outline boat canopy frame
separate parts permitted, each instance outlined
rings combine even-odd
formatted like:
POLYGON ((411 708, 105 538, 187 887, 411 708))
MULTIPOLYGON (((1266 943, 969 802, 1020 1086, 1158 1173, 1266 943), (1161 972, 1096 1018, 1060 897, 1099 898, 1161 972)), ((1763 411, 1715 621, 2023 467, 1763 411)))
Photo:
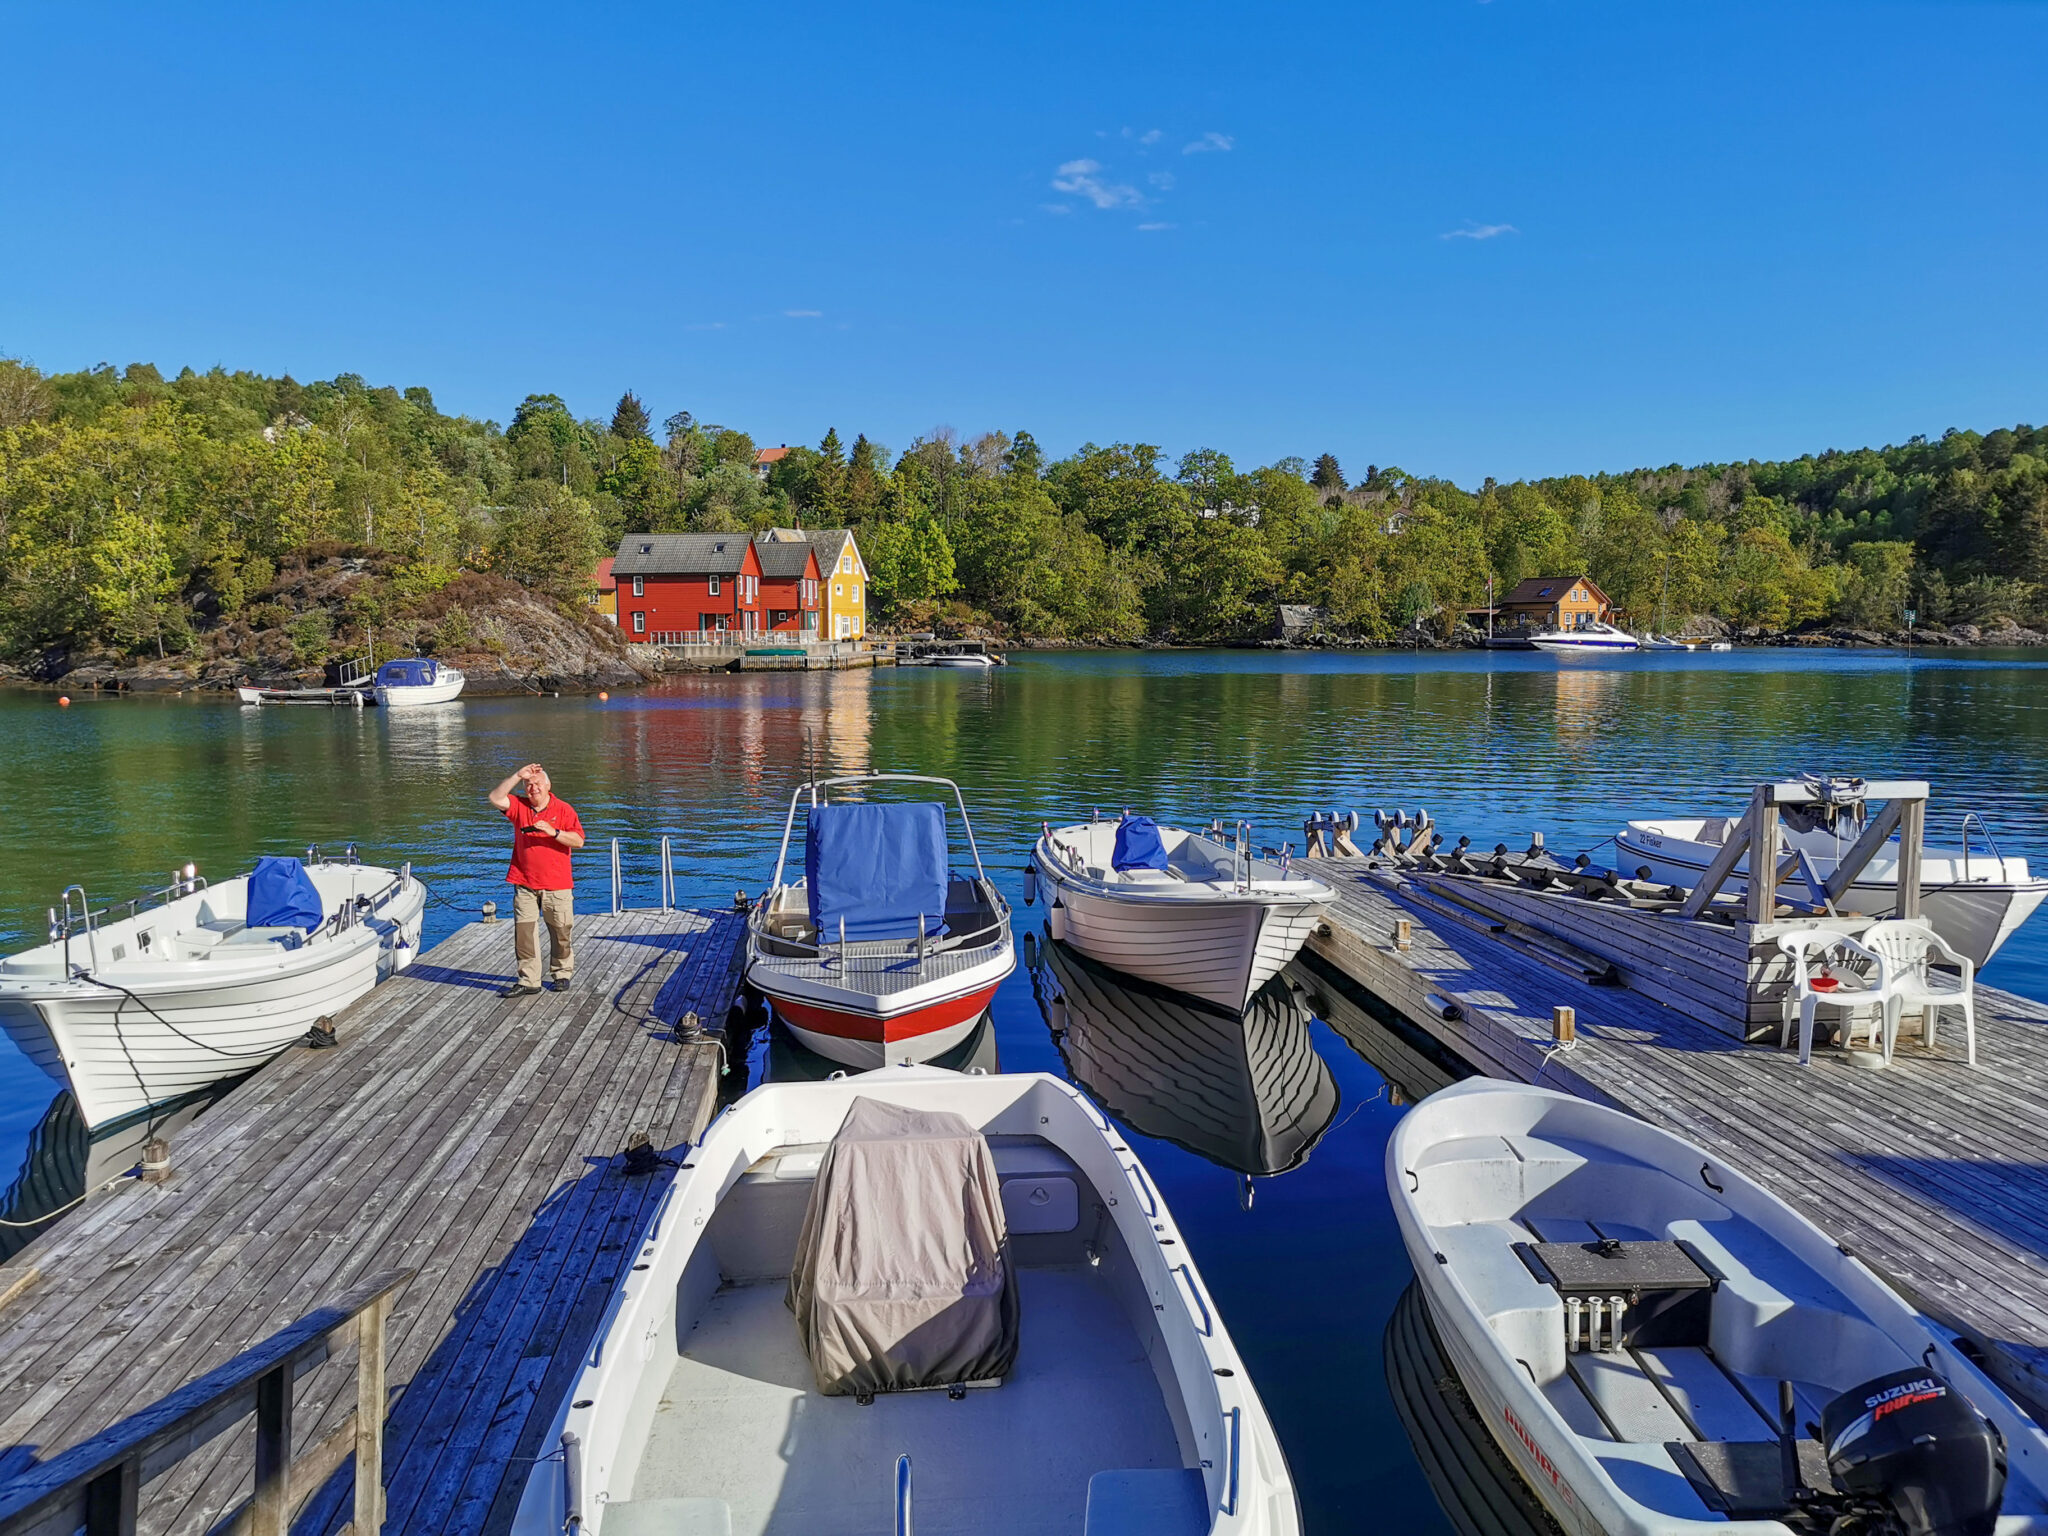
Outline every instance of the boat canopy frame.
POLYGON ((787 857, 798 809, 830 803, 830 797, 820 798, 819 791, 846 785, 873 783, 913 783, 941 786, 951 791, 959 810, 968 848, 974 862, 977 880, 987 880, 962 792, 956 782, 943 777, 898 773, 872 773, 840 776, 822 780, 807 780, 793 791, 770 890, 782 888, 787 857), (809 798, 807 807, 804 799, 808 792, 809 798))

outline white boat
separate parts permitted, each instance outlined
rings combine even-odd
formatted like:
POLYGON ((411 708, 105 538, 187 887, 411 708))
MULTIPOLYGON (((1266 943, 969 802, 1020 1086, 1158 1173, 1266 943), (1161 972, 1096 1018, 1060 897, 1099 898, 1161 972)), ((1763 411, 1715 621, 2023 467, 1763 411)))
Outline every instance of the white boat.
POLYGON ((391 709, 415 707, 454 701, 462 692, 467 679, 460 670, 428 658, 410 658, 384 662, 377 671, 374 692, 378 705, 391 709))
POLYGON ((1707 650, 1711 652, 1730 652, 1733 648, 1732 643, 1726 640, 1716 640, 1708 643, 1707 650))
POLYGON ((1618 1111, 1549 1090, 1476 1078, 1433 1095, 1401 1120, 1387 1148, 1387 1181, 1403 1237, 1444 1349, 1492 1437, 1566 1533, 1635 1536, 1835 1532, 1869 1536, 2011 1536, 2048 1531, 2048 1437, 1941 1331, 1823 1233, 1758 1184, 1686 1142, 1618 1111), (1795 1515, 1783 1469, 1788 1455, 1808 1493, 1795 1515))
POLYGON ((921 664, 942 668, 984 670, 1007 664, 1004 658, 987 650, 982 642, 961 642, 926 651, 921 659, 921 664))
POLYGON ((1161 988, 1119 977, 1058 942, 1045 943, 1032 977, 1039 1005, 1074 1082, 1120 1121, 1142 1135, 1163 1139, 1249 1178, 1278 1175, 1299 1167, 1330 1125, 1340 1104, 1338 1086, 1309 1036, 1309 1013, 1298 994, 1279 977, 1261 987, 1242 1016, 1228 1014, 1161 988))
POLYGON ((1205 834, 1154 824, 1150 818, 1128 816, 1042 829, 1027 876, 1027 902, 1043 887, 1051 906, 1050 933, 1101 964, 1240 1013, 1257 989, 1294 958, 1336 893, 1290 863, 1254 857, 1245 824, 1228 844, 1219 825, 1205 834))
POLYGON ((1632 652, 1642 647, 1634 635, 1613 625, 1599 621, 1591 621, 1576 627, 1543 630, 1532 633, 1527 642, 1536 649, 1554 653, 1585 653, 1632 652))
POLYGON ((951 780, 899 774, 862 774, 805 783, 793 794, 771 885, 749 917, 745 979, 803 1046, 854 1068, 933 1059, 963 1042, 986 1011, 998 985, 1015 967, 1010 908, 983 870, 960 788, 951 780), (943 803, 884 803, 847 798, 886 785, 933 786, 951 792, 974 874, 957 874, 950 865, 943 803), (784 880, 799 810, 805 811, 804 874, 784 880))
POLYGON ((166 889, 118 907, 94 910, 81 887, 69 889, 62 909, 52 909, 49 943, 0 959, 0 1029, 59 1086, 68 1086, 93 1130, 254 1069, 409 962, 417 951, 426 892, 410 872, 356 863, 352 853, 341 860, 260 860, 256 872, 211 885, 190 871, 166 889), (298 874, 309 888, 288 890, 298 874))
MULTIPOLYGON (((1982 967, 2048 896, 2048 880, 2031 877, 2024 857, 2001 857, 1994 848, 1976 852, 1967 846, 1968 823, 1978 821, 1973 813, 1966 821, 1966 846, 1961 849, 1926 848, 1923 852, 1921 914, 1946 942, 1982 967)), ((1740 823, 1733 817, 1630 820, 1616 836, 1617 865, 1631 874, 1646 866, 1653 880, 1688 888, 1698 882, 1740 823)), ((1877 851, 1837 902, 1838 909, 1871 917, 1889 917, 1897 906, 1897 840, 1877 851)), ((1825 824, 1803 831, 1786 821, 1781 829, 1786 855, 1803 854, 1818 877, 1825 882, 1856 841, 1858 829, 1844 817, 1831 831, 1825 824)), ((1747 890, 1748 857, 1743 855, 1722 890, 1737 894, 1747 890)))
POLYGON ((1696 642, 1677 639, 1661 634, 1651 634, 1643 638, 1640 643, 1640 648, 1645 651, 1658 652, 1693 652, 1696 648, 1696 642))
POLYGON ((759 1087, 728 1109, 687 1157, 638 1244, 577 1377, 567 1384, 513 1521, 515 1535, 851 1536, 855 1533, 1167 1533, 1293 1536, 1301 1527, 1290 1475, 1273 1429, 1174 1219, 1125 1141, 1078 1091, 1049 1074, 967 1076, 929 1067, 890 1068, 851 1079, 759 1087))

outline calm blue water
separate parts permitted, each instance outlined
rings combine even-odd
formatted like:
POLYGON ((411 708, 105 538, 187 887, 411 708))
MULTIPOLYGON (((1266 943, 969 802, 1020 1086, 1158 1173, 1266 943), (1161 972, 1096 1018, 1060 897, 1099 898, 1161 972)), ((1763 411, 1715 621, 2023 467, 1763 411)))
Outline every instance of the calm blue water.
MULTIPOLYGON (((579 860, 582 908, 609 905, 602 840, 623 839, 629 902, 655 902, 658 837, 672 837, 681 899, 719 905, 766 882, 790 795, 809 760, 831 770, 896 769, 955 777, 967 791, 985 863, 1018 902, 1022 861, 1040 820, 1127 805, 1173 820, 1250 816, 1264 842, 1300 841, 1302 816, 1321 808, 1427 807, 1450 834, 1520 846, 1539 828, 1555 850, 1595 854, 1625 816, 1738 810, 1752 782, 1809 767, 1933 780, 1930 842, 1951 843, 1964 810, 1985 813, 2004 850, 2048 866, 2048 662, 2026 654, 1753 653, 1584 659, 1510 653, 1324 655, 1234 652, 1024 654, 989 676, 929 670, 696 677, 616 698, 477 700, 408 717, 371 711, 251 710, 200 698, 80 701, 61 711, 48 695, 0 693, 0 748, 10 811, 0 822, 0 950, 38 941, 45 907, 74 879, 100 897, 126 897, 191 858, 207 873, 234 873, 257 854, 356 840, 367 859, 413 862, 439 898, 428 914, 430 942, 504 894, 505 824, 482 800, 489 786, 526 760, 543 761, 599 846, 579 860)), ((1342 1095, 1332 1126, 1301 1169, 1263 1182, 1247 1212, 1237 1174, 1167 1143, 1136 1138, 1183 1225, 1287 1447, 1313 1529, 1341 1529, 1369 1508, 1392 1530, 1439 1531, 1443 1523, 1386 1400, 1379 1334, 1408 1273, 1380 1180, 1384 1142, 1398 1114, 1375 1070, 1320 1024, 1311 1033, 1342 1095)), ((1023 970, 999 993, 993 1019, 1004 1068, 1063 1070, 1023 970)), ((47 1082, 0 1044, 0 1179, 50 1101, 47 1082)), ((1986 971, 1989 983, 2048 999, 2048 923, 2036 921, 1986 971)))

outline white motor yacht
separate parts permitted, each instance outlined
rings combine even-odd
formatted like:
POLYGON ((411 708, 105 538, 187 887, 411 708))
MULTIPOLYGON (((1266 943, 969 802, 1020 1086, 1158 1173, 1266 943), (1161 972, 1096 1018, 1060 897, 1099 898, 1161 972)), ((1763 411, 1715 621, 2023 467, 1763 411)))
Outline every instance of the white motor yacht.
POLYGON ((980 1536, 1143 1532, 1166 1536, 1295 1536, 1301 1527, 1291 1479, 1274 1431, 1176 1222, 1126 1141, 1077 1090, 1049 1074, 963 1075, 928 1067, 891 1067, 852 1078, 758 1087, 729 1108, 685 1156, 560 1403, 512 1524, 516 1536, 858 1536, 862 1533, 980 1536))
POLYGON ((1443 1348, 1490 1435, 1564 1531, 1619 1536, 1833 1533, 1837 1536, 2011 1536, 2048 1531, 2048 1438, 1957 1346, 1855 1258, 1763 1187, 1689 1143, 1612 1108, 1526 1085, 1475 1078, 1434 1094, 1400 1121, 1388 1146, 1385 1175, 1403 1237, 1443 1348))
MULTIPOLYGON (((1921 912, 1946 942, 1982 967, 2048 896, 2048 881, 2030 876, 2026 858, 2000 856, 1994 845, 1975 851, 1968 846, 1968 824, 1978 820, 1974 813, 1967 819, 1964 848, 1923 851, 1921 912)), ((1648 867, 1651 879, 1690 889, 1702 877, 1741 823, 1734 817, 1631 820, 1616 835, 1617 865, 1629 873, 1648 867)), ((1898 845, 1895 840, 1877 851, 1837 902, 1839 908, 1872 917, 1891 917, 1897 902, 1898 845)), ((1780 829, 1787 854, 1803 854, 1817 876, 1825 882, 1857 839, 1858 826, 1843 818, 1832 829, 1822 824, 1803 831, 1787 820, 1780 829)), ((1744 853, 1722 890, 1731 894, 1747 891, 1748 858, 1744 853)))
POLYGON ((466 683, 466 676, 458 669, 428 658, 412 658, 385 662, 377 671, 374 692, 378 704, 390 710, 451 702, 459 697, 466 683))
POLYGON ((1654 633, 1643 638, 1640 642, 1640 648, 1645 651, 1656 652, 1693 652, 1696 648, 1697 642, 1673 638, 1662 634, 1654 633))
POLYGON ((1240 1013, 1256 990, 1294 958, 1336 893, 1290 861, 1259 858, 1251 851, 1248 827, 1241 822, 1232 841, 1219 825, 1206 834, 1156 824, 1148 817, 1129 815, 1043 829, 1027 873, 1027 901, 1042 887, 1051 905, 1050 933, 1103 965, 1240 1013))
POLYGON ((952 780, 900 774, 862 774, 805 783, 793 794, 771 884, 749 918, 745 979, 805 1047, 853 1068, 931 1059, 961 1044, 985 1013, 999 983, 1016 967, 1009 906, 982 868, 961 791, 952 780), (942 787, 958 810, 972 876, 950 868, 944 803, 895 803, 852 798, 894 785, 942 787), (800 810, 804 813, 803 874, 784 878, 800 810))
POLYGON ((1611 624, 1599 621, 1590 621, 1578 626, 1536 631, 1528 636, 1528 643, 1536 649, 1554 653, 1580 653, 1632 652, 1641 648, 1641 642, 1633 635, 1611 624))
POLYGON ((338 1012, 412 959, 418 947, 426 893, 407 866, 394 870, 355 862, 353 852, 334 862, 309 849, 309 859, 261 859, 253 873, 210 885, 190 869, 171 886, 121 906, 95 910, 81 887, 70 887, 62 909, 52 909, 49 943, 0 959, 0 1027, 55 1083, 70 1088, 93 1130, 250 1070, 299 1040, 318 1019, 338 1012))

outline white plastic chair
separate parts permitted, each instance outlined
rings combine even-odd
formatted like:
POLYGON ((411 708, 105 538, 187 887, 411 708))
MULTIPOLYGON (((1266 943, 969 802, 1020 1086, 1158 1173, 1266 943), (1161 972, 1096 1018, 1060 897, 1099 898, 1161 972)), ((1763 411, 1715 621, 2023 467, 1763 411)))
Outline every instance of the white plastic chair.
POLYGON ((1873 1010, 1868 1026, 1874 1038, 1883 1028, 1886 1015, 1876 977, 1883 970, 1881 957, 1838 930, 1817 927, 1780 935, 1778 946, 1793 962, 1792 985, 1783 996, 1780 1049, 1789 1044, 1795 1010, 1799 1021, 1799 1062, 1810 1065, 1815 1015, 1821 1005, 1845 1010, 1844 1044, 1853 1042, 1859 1012, 1873 1010), (1841 961, 1861 960, 1877 974, 1847 990, 1817 990, 1812 984, 1814 971, 1828 963, 1829 955, 1838 953, 1841 961))
POLYGON ((1892 919, 1875 923, 1862 933, 1862 946, 1874 954, 1880 964, 1874 988, 1884 998, 1884 1055, 1887 1065, 1892 1059, 1903 1013, 1916 1010, 1923 1014, 1923 1042, 1930 1048, 1935 1044, 1938 1013, 1945 1006, 1961 1010, 1966 1034, 1966 1058, 1969 1065, 1976 1065, 1973 1003, 1974 963, 1940 938, 1925 920, 1892 919), (1933 968, 1936 955, 1960 968, 1958 977, 1933 968))

